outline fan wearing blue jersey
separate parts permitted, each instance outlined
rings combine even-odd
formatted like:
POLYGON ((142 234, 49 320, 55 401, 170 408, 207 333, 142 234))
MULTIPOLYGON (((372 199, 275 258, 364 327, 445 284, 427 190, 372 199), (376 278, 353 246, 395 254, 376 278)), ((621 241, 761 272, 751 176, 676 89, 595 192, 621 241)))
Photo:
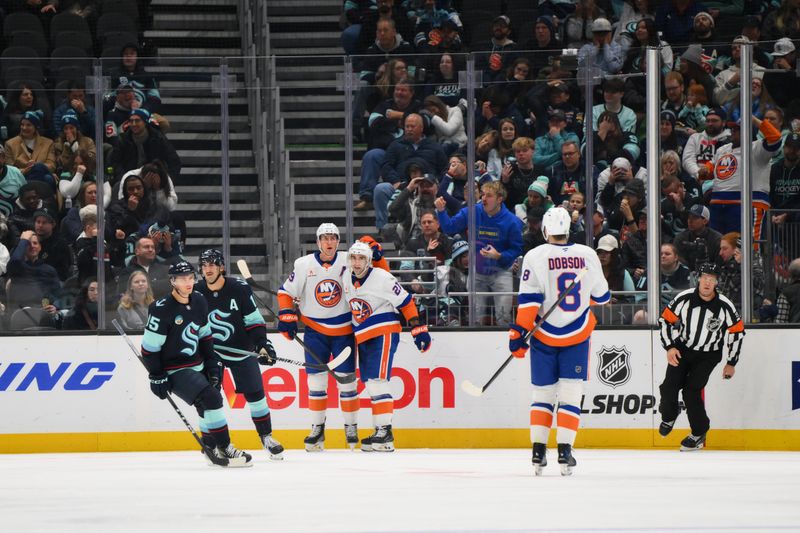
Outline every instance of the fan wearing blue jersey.
POLYGON ((208 308, 204 295, 194 292, 195 270, 187 261, 180 261, 170 267, 169 274, 172 292, 164 298, 157 300, 150 305, 141 347, 143 361, 149 373, 151 391, 162 400, 171 392, 197 409, 204 442, 209 444, 217 456, 228 460, 228 467, 251 466, 252 456, 235 448, 231 443, 220 391, 223 367, 214 352, 211 331, 208 322, 208 308))
POLYGON ((256 305, 251 288, 244 280, 226 276, 224 255, 219 249, 207 249, 199 255, 199 265, 203 279, 196 284, 195 291, 203 295, 208 303, 208 322, 215 345, 215 349, 223 364, 232 374, 237 393, 243 394, 250 410, 251 416, 262 445, 273 460, 282 460, 284 448, 272 435, 271 413, 266 400, 262 375, 259 364, 270 366, 274 364, 276 355, 274 348, 266 335, 266 324, 256 305), (225 347, 261 353, 258 359, 252 356, 243 356, 226 351, 225 347))

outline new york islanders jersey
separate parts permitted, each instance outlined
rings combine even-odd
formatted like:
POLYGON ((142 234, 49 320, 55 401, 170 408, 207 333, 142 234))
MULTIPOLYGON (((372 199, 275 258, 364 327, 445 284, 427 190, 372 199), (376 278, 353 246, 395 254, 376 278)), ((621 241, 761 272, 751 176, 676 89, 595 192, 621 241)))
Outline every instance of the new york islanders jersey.
POLYGON ((179 303, 171 294, 150 304, 148 311, 148 318, 142 341, 142 354, 149 372, 157 374, 163 372, 171 373, 184 368, 194 368, 199 371, 203 369, 203 363, 205 359, 204 350, 210 351, 210 347, 201 346, 204 343, 211 344, 211 330, 208 325, 208 309, 206 301, 202 294, 193 292, 187 304, 179 303))
POLYGON ((581 343, 589 337, 597 321, 590 309, 590 304, 604 304, 610 301, 610 294, 596 251, 582 244, 543 244, 529 251, 523 259, 519 291, 517 323, 530 331, 536 322, 542 320, 537 315, 540 308, 550 309, 583 268, 589 269, 582 278, 534 334, 535 338, 550 346, 569 346, 581 343))
POLYGON ((323 262, 318 251, 297 259, 294 264, 294 270, 279 289, 278 298, 280 309, 293 309, 295 300, 299 300, 298 307, 301 313, 301 319, 306 326, 322 334, 336 336, 352 334, 350 311, 343 297, 342 280, 347 268, 347 252, 338 252, 332 263, 323 262))
POLYGON ((344 296, 352 314, 352 323, 357 343, 388 333, 399 333, 401 329, 400 317, 397 311, 401 311, 406 320, 418 316, 417 308, 410 294, 401 286, 393 275, 386 271, 379 268, 370 268, 367 274, 361 279, 354 277, 349 269, 344 277, 344 296))
POLYGON ((226 353, 219 345, 253 351, 257 339, 266 337, 266 324, 256 305, 251 289, 244 280, 226 276, 224 286, 218 291, 210 290, 205 280, 199 281, 195 286, 195 292, 202 294, 207 301, 209 313, 208 318, 209 326, 217 350, 224 359, 233 360, 240 360, 248 357, 226 353))

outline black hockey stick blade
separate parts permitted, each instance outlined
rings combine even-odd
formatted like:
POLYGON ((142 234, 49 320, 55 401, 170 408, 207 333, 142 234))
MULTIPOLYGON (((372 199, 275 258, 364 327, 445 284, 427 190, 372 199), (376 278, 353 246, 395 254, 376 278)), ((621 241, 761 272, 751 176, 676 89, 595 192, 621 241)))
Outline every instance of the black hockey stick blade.
MULTIPOLYGON (((201 447, 202 451, 212 464, 219 466, 225 467, 229 465, 229 460, 226 458, 218 457, 211 448, 205 445, 198 436, 190 422, 188 421, 170 395, 168 394, 166 399, 169 403, 197 442, 201 447)), ((112 324, 126 342, 133 353, 146 369, 143 358, 120 324, 117 319, 113 319, 112 324)))

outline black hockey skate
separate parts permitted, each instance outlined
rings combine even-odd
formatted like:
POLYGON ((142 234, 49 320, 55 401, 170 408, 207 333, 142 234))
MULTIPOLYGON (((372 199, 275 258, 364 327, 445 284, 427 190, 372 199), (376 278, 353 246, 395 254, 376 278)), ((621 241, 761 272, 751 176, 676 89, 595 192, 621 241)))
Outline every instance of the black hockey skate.
POLYGON ((355 450, 356 446, 358 443, 358 431, 357 424, 345 424, 345 432, 346 442, 351 451, 355 450))
POLYGON ((543 469, 547 465, 546 450, 546 444, 542 443, 534 443, 532 450, 532 463, 534 467, 534 472, 536 476, 542 475, 543 469))
POLYGON ((272 437, 272 434, 261 436, 262 444, 265 450, 267 450, 270 455, 270 459, 275 460, 283 460, 283 456, 284 448, 279 442, 272 437))
POLYGON ((233 444, 229 444, 226 448, 219 447, 215 448, 215 455, 220 458, 227 459, 228 463, 227 467, 233 468, 242 467, 249 467, 253 466, 252 461, 252 456, 249 454, 234 447, 233 444))
POLYGON ((558 446, 558 462, 560 466, 562 476, 568 476, 572 475, 572 472, 577 463, 572 454, 572 447, 568 444, 560 444, 558 446))
POLYGON ((324 435, 325 427, 325 423, 318 425, 316 424, 312 425, 311 432, 304 440, 305 448, 307 452, 318 452, 324 450, 325 433, 324 435))
POLYGON ((705 444, 706 438, 705 434, 698 436, 691 434, 684 438, 681 442, 681 446, 680 451, 695 451, 704 448, 705 444))
POLYGON ((385 426, 378 426, 373 434, 361 441, 361 447, 362 451, 369 452, 375 451, 378 452, 391 452, 395 451, 393 434, 391 425, 387 425, 385 426))
POLYGON ((666 437, 672 430, 675 424, 675 420, 668 422, 662 420, 660 424, 658 429, 659 433, 662 437, 666 437))

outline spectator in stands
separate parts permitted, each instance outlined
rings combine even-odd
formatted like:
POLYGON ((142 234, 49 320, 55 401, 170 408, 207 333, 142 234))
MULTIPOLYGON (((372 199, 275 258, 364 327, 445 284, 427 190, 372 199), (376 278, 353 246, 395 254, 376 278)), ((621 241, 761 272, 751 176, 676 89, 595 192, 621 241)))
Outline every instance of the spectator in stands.
POLYGON ((93 331, 97 329, 98 317, 98 296, 99 294, 97 280, 93 278, 87 278, 82 284, 74 305, 65 318, 63 324, 62 328, 66 330, 89 330, 93 331))
POLYGON ((697 132, 690 136, 684 148, 682 157, 683 169, 692 177, 702 182, 712 178, 709 166, 713 162, 717 149, 727 142, 731 135, 731 131, 724 127, 728 115, 722 108, 716 107, 709 110, 706 116, 705 131, 697 132))
POLYGON ((628 232, 627 237, 623 242, 620 252, 621 259, 624 266, 630 275, 636 286, 645 276, 647 268, 647 232, 648 216, 646 210, 641 210, 636 216, 636 221, 635 230, 628 232))
POLYGON ((41 208, 36 211, 33 218, 34 226, 34 230, 38 237, 41 248, 39 255, 40 259, 54 268, 57 272, 61 281, 65 281, 71 274, 73 263, 73 259, 70 247, 60 234, 56 230, 57 224, 56 215, 50 210, 46 208, 41 208))
POLYGON ((688 135, 681 129, 676 129, 677 119, 676 114, 670 109, 663 109, 660 113, 660 131, 661 147, 662 153, 668 151, 672 151, 679 157, 678 164, 680 168, 680 157, 688 140, 688 135))
POLYGON ((42 111, 29 111, 24 114, 20 124, 20 134, 6 141, 5 150, 8 161, 22 171, 28 181, 35 180, 45 182, 55 193, 56 185, 56 180, 53 174, 56 167, 54 144, 52 140, 39 134, 39 130, 42 126, 42 111))
POLYGON ((558 56, 561 48, 561 44, 558 38, 555 22, 551 16, 545 15, 540 15, 536 20, 534 25, 533 38, 527 42, 524 48, 530 61, 531 75, 532 78, 543 78, 551 71, 554 61, 558 56))
POLYGON ((523 256, 529 251, 547 242, 543 235, 541 225, 545 210, 539 206, 528 208, 526 215, 526 219, 523 236, 523 256))
POLYGON ((441 276, 437 275, 437 293, 446 295, 440 302, 445 307, 444 316, 440 315, 445 325, 453 326, 468 325, 468 300, 466 296, 453 296, 453 293, 465 293, 468 289, 467 277, 468 279, 469 245, 464 239, 453 242, 451 256, 449 260, 449 264, 441 276))
MULTIPOLYGON (((413 236, 405 243, 403 255, 422 257, 436 257, 435 266, 428 262, 402 261, 401 270, 424 270, 444 264, 446 259, 450 258, 452 240, 448 236, 441 232, 440 226, 435 210, 432 208, 423 210, 419 216, 419 231, 417 235, 413 236)), ((421 275, 419 273, 405 276, 406 281, 414 281, 411 293, 431 293, 435 275, 432 273, 421 275)))
POLYGON ((624 55, 629 61, 635 57, 644 58, 647 47, 654 47, 660 50, 662 74, 666 74, 672 70, 674 63, 673 51, 668 43, 660 39, 653 20, 649 18, 643 18, 637 22, 632 41, 628 44, 622 44, 621 48, 624 55))
POLYGON ((567 130, 581 137, 583 136, 582 111, 570 103, 570 90, 566 83, 560 80, 556 80, 535 86, 528 94, 527 108, 529 109, 529 116, 537 136, 544 135, 549 130, 549 122, 544 120, 537 120, 537 117, 548 117, 551 112, 559 110, 564 112, 567 123, 567 130))
MULTIPOLYGON (((128 177, 135 176, 140 177, 144 183, 146 189, 151 196, 151 201, 154 206, 161 208, 173 214, 178 204, 178 199, 173 182, 163 161, 157 159, 147 163, 140 168, 133 169, 125 173, 122 180, 126 180, 128 177)), ((123 198, 122 190, 118 194, 118 198, 123 198)))
POLYGON ((549 168, 561 159, 561 148, 564 143, 570 141, 577 144, 579 140, 577 135, 571 132, 567 131, 567 123, 565 114, 559 108, 550 113, 548 120, 549 130, 547 134, 537 137, 535 141, 535 151, 534 164, 543 168, 549 168))
MULTIPOLYGON (((773 106, 765 110, 763 119, 771 123, 777 130, 781 132, 782 146, 785 142, 785 139, 792 133, 786 126, 784 119, 784 112, 780 107, 773 105, 773 106)), ((773 157, 771 161, 773 164, 783 161, 783 149, 780 149, 773 157)), ((762 140, 763 134, 759 131, 755 137, 762 140)))
POLYGON ((61 135, 65 124, 64 118, 67 113, 72 113, 77 119, 76 127, 82 135, 86 136, 93 140, 95 133, 95 108, 88 104, 87 105, 84 85, 81 81, 75 80, 69 82, 66 98, 54 109, 53 116, 54 135, 57 137, 61 135))
POLYGON ((6 164, 6 155, 4 146, 0 145, 0 214, 7 218, 11 215, 20 192, 20 188, 26 184, 26 179, 20 170, 14 166, 6 164))
POLYGON ((411 240, 417 239, 424 230, 421 214, 427 210, 432 210, 438 189, 438 180, 432 174, 425 174, 422 176, 414 177, 392 202, 389 208, 389 214, 393 220, 397 221, 396 230, 400 243, 404 244, 411 240))
POLYGON ((710 74, 713 67, 710 62, 711 58, 705 54, 701 46, 696 44, 691 44, 684 52, 681 56, 679 65, 680 71, 684 79, 685 84, 689 86, 695 83, 701 84, 704 88, 710 102, 714 105, 717 105, 713 100, 714 91, 716 88, 716 81, 710 74))
POLYGON ((619 201, 622 193, 628 184, 635 180, 644 182, 648 179, 646 169, 638 168, 635 173, 631 162, 626 158, 620 157, 615 159, 609 167, 605 169, 598 175, 596 196, 595 200, 597 204, 603 207, 605 213, 610 213, 614 203, 619 201))
POLYGON ((520 203, 514 206, 514 213, 523 223, 527 223, 527 215, 530 208, 537 207, 541 207, 546 212, 549 208, 553 207, 553 203, 551 199, 547 194, 549 179, 545 176, 539 176, 536 180, 531 183, 528 189, 526 198, 520 203))
POLYGON ((448 213, 453 215, 466 205, 466 194, 465 194, 468 177, 466 163, 466 157, 461 154, 456 154, 450 157, 448 169, 440 181, 438 191, 436 195, 444 198, 446 202, 448 213))
POLYGON ((625 40, 632 41, 636 30, 637 23, 644 18, 655 20, 655 6, 656 2, 652 0, 624 0, 618 14, 618 18, 614 35, 614 40, 625 46, 625 40))
POLYGON ((473 52, 476 52, 476 69, 483 71, 484 82, 502 79, 507 69, 517 57, 518 45, 510 39, 511 29, 511 23, 509 17, 505 15, 499 15, 492 21, 492 36, 488 43, 482 43, 475 46, 473 52))
MULTIPOLYGON (((75 249, 76 262, 78 273, 78 283, 83 284, 86 279, 96 276, 98 271, 98 245, 97 206, 92 203, 80 209, 79 214, 82 230, 76 240, 71 243, 75 249)), ((103 261, 105 273, 105 278, 110 285, 115 278, 111 264, 122 267, 124 259, 124 245, 120 242, 105 242, 103 261)), ((113 301, 112 297, 107 301, 113 301)))
POLYGON ((506 75, 498 79, 498 82, 503 81, 498 86, 506 95, 510 103, 519 107, 519 103, 524 101, 528 92, 534 85, 532 75, 532 69, 530 61, 525 57, 517 57, 506 71, 506 75))
MULTIPOLYGON (((764 120, 766 111, 776 106, 774 102, 763 85, 760 72, 756 72, 753 77, 751 88, 752 100, 751 111, 751 115, 759 119, 764 120)), ((726 108, 730 120, 737 123, 742 117, 740 102, 737 98, 729 103, 726 108)), ((752 130, 754 139, 759 133, 758 128, 754 124, 752 130)))
POLYGON ((598 69, 604 75, 616 74, 621 70, 625 59, 624 52, 619 44, 612 40, 612 28, 610 22, 604 18, 598 18, 592 21, 592 42, 583 45, 578 52, 578 63, 579 67, 589 68, 590 67, 598 69))
POLYGON ((135 272, 144 272, 147 276, 149 284, 155 294, 160 294, 168 289, 169 285, 168 272, 168 267, 165 263, 157 262, 156 246, 153 240, 148 236, 144 236, 137 239, 134 246, 134 255, 124 269, 120 270, 117 287, 117 294, 122 294, 127 290, 129 278, 135 272))
POLYGON ((771 164, 770 175, 770 204, 773 211, 792 210, 795 212, 782 212, 772 215, 772 223, 780 227, 786 223, 800 221, 800 134, 792 133, 786 138, 783 148, 783 161, 771 164))
POLYGON ((570 214, 571 218, 570 235, 570 242, 585 244, 586 238, 585 231, 587 220, 587 207, 585 194, 577 191, 570 195, 569 200, 563 204, 570 214), (583 237, 579 240, 577 239, 583 237))
MULTIPOLYGON (((511 322, 513 279, 511 269, 514 262, 522 253, 522 223, 504 205, 505 188, 498 182, 487 182, 482 187, 482 201, 475 208, 476 223, 475 286, 476 291, 509 293, 494 297, 494 315, 498 325, 506 325, 511 322)), ((468 207, 462 208, 452 219, 446 212, 446 203, 440 196, 435 202, 442 230, 449 235, 462 234, 467 229, 468 207)), ((488 298, 480 297, 478 303, 479 315, 488 302, 488 298)))
POLYGON ((107 209, 106 232, 105 240, 124 240, 127 236, 137 233, 142 225, 151 223, 155 219, 156 209, 151 200, 151 196, 147 190, 141 177, 131 175, 121 182, 120 188, 123 192, 123 197, 113 200, 107 209))
POLYGON ((475 124, 475 132, 485 132, 490 129, 499 130, 499 122, 504 118, 509 118, 515 121, 518 132, 527 125, 519 113, 517 106, 512 104, 502 85, 494 84, 483 91, 479 105, 476 109, 475 124))
POLYGON ((393 58, 399 58, 404 60, 408 66, 411 62, 414 51, 410 43, 402 38, 397 31, 395 22, 391 19, 381 19, 377 21, 375 40, 367 49, 365 55, 361 57, 357 68, 360 78, 370 84, 374 84, 379 67, 393 58))
POLYGON ((80 131, 78 116, 70 110, 62 116, 63 125, 61 134, 54 142, 54 153, 56 160, 56 174, 61 175, 65 170, 68 174, 75 166, 75 158, 80 154, 81 164, 94 170, 96 158, 96 149, 94 141, 80 131))
POLYGON ((135 271, 129 276, 127 284, 127 289, 121 296, 117 310, 123 328, 130 330, 142 330, 147 323, 148 311, 148 307, 155 299, 146 274, 141 271, 135 271))
MULTIPOLYGON (((146 110, 152 114, 160 112, 161 98, 157 83, 154 77, 145 71, 139 60, 139 47, 137 43, 131 42, 123 45, 121 49, 121 60, 118 68, 110 71, 111 87, 116 87, 122 85, 131 85, 135 98, 138 103, 138 107, 146 110)), ((113 106, 113 95, 106 95, 107 108, 113 106)))
MULTIPOLYGON (((724 106, 735 103, 740 97, 740 82, 741 46, 744 44, 751 44, 749 39, 740 35, 734 39, 731 48, 732 57, 730 66, 720 71, 715 78, 716 86, 714 93, 714 99, 717 105, 724 106)), ((753 81, 759 79, 759 85, 764 74, 763 68, 758 65, 752 65, 753 81)))
MULTIPOLYGON (((446 18, 441 22, 439 27, 435 27, 425 32, 421 31, 416 34, 414 43, 419 54, 424 54, 428 55, 427 60, 421 65, 427 65, 427 69, 432 72, 436 67, 436 63, 430 60, 435 60, 435 54, 450 53, 460 53, 466 51, 462 42, 460 33, 462 26, 456 13, 446 13, 446 18)), ((426 26, 425 22, 419 27, 426 26)))
POLYGON ((629 133, 635 133, 636 129, 636 116, 633 110, 623 104, 622 102, 625 91, 625 86, 624 81, 618 78, 604 79, 603 86, 603 95, 604 103, 593 106, 593 131, 599 131, 601 120, 603 113, 610 113, 614 114, 619 124, 621 131, 629 133))
MULTIPOLYGON (((0 277, 5 276, 7 270, 7 266, 10 259, 10 253, 7 246, 7 238, 9 235, 9 230, 6 217, 0 212, 0 277)), ((2 293, 4 298, 5 293, 5 289, 3 287, 2 293)))
POLYGON ((392 97, 396 83, 403 79, 408 78, 408 65, 405 59, 398 58, 393 58, 378 67, 375 84, 361 87, 359 94, 354 104, 354 120, 356 123, 353 128, 363 128, 364 114, 366 111, 367 116, 382 102, 392 97))
MULTIPOLYGON (((396 82, 392 99, 384 101, 375 108, 368 119, 368 151, 362 160, 362 178, 365 171, 374 174, 374 182, 377 183, 377 174, 383 161, 384 152, 393 141, 403 136, 404 132, 403 127, 405 116, 410 113, 416 113, 422 108, 422 103, 415 98, 413 82, 407 78, 396 82)), ((371 197, 371 189, 361 196, 371 197)))
POLYGON ((19 188, 19 195, 14 205, 13 211, 8 218, 8 222, 10 235, 10 243, 15 246, 23 231, 34 229, 33 217, 35 212, 43 207, 44 204, 39 194, 39 189, 38 184, 30 182, 19 188))
POLYGON ((741 34, 748 38, 751 42, 755 43, 753 50, 754 61, 758 64, 765 68, 770 67, 772 63, 772 59, 768 52, 772 47, 771 43, 762 42, 761 22, 759 17, 754 15, 748 15, 744 20, 742 27, 741 34), (770 47, 765 49, 768 45, 770 47))
POLYGON ((492 175, 494 179, 499 179, 503 166, 508 162, 509 158, 513 158, 513 143, 518 137, 517 127, 515 121, 509 118, 504 118, 499 121, 497 147, 490 150, 488 156, 488 162, 486 170, 492 175))
POLYGON ((545 169, 534 164, 535 142, 527 137, 520 137, 513 142, 514 156, 514 161, 509 160, 503 168, 500 179, 504 185, 507 196, 505 200, 506 207, 511 210, 525 199, 529 187, 536 177, 545 174, 545 169))
POLYGON ((795 40, 800 39, 800 3, 796 0, 782 0, 781 4, 779 8, 768 13, 764 19, 762 26, 763 35, 763 39, 767 41, 772 41, 784 38, 795 40))
POLYGON ((157 128, 150 124, 151 115, 146 109, 133 109, 130 114, 128 129, 120 135, 119 145, 112 154, 111 160, 115 175, 119 179, 127 172, 154 160, 162 160, 166 166, 170 177, 176 179, 180 176, 181 162, 175 149, 163 133, 157 128))
POLYGON ((447 106, 454 106, 458 105, 460 100, 466 96, 465 90, 461 87, 458 76, 460 69, 461 60, 459 56, 448 53, 444 53, 439 56, 436 68, 432 69, 432 73, 426 87, 426 93, 440 98, 447 106))
POLYGON ((688 195, 684 184, 676 175, 669 175, 664 178, 662 174, 661 185, 662 194, 661 207, 661 218, 662 240, 669 241, 688 228, 688 216, 690 208, 697 204, 702 204, 702 199, 699 195, 693 197, 688 195))
POLYGON ((488 172, 492 175, 492 179, 495 180, 501 179, 499 173, 495 176, 489 168, 493 160, 492 151, 497 152, 497 147, 499 143, 499 134, 497 130, 492 129, 480 135, 475 141, 476 171, 484 172, 488 172))
POLYGON ((52 304, 60 297, 61 285, 58 274, 52 266, 44 262, 40 257, 41 248, 38 237, 31 229, 22 232, 18 243, 11 254, 7 269, 7 275, 9 282, 7 288, 9 307, 14 308, 27 305, 41 306, 48 313, 53 316, 57 315, 58 309, 52 304))
POLYGON ((563 21, 564 41, 569 48, 580 48, 585 44, 593 40, 594 21, 605 18, 607 14, 602 8, 598 6, 596 0, 578 0, 575 4, 575 9, 574 13, 568 15, 563 21))
POLYGON ((714 17, 709 13, 705 11, 701 11, 694 16, 692 31, 692 37, 689 41, 693 43, 697 43, 705 46, 714 46, 719 40, 716 30, 716 23, 714 17))
POLYGON ((355 0, 359 5, 361 27, 355 53, 364 53, 373 42, 376 34, 378 22, 384 19, 389 19, 393 21, 396 31, 404 41, 412 42, 414 37, 413 26, 407 14, 407 9, 400 1, 388 0, 378 0, 374 2, 370 0, 355 0))
POLYGON ((104 142, 116 147, 118 145, 120 136, 128 129, 128 121, 131 115, 132 110, 138 109, 139 103, 136 98, 133 88, 129 83, 125 82, 117 87, 114 94, 113 106, 105 111, 104 142))
POLYGON ((693 83, 689 87, 685 105, 678 114, 677 120, 682 124, 686 132, 690 134, 701 131, 705 128, 705 117, 709 110, 708 99, 703 86, 699 84, 693 83))
POLYGON ((38 119, 43 132, 47 131, 50 117, 45 114, 46 107, 39 102, 33 88, 29 85, 23 83, 19 88, 15 89, 10 92, 8 102, 0 119, 0 139, 4 142, 19 135, 21 122, 27 112, 32 112, 37 111, 42 114, 38 119))
MULTIPOLYGON (((681 262, 676 246, 671 243, 663 243, 660 248, 660 294, 661 308, 665 307, 678 292, 694 286, 695 281, 689 268, 681 262)), ((634 286, 637 291, 646 291, 648 282, 650 277, 649 272, 645 272, 634 286)), ((633 324, 647 324, 647 314, 645 310, 640 310, 635 313, 633 324)))
POLYGON ((569 198, 569 196, 576 192, 585 192, 585 164, 581 154, 579 144, 573 140, 566 140, 561 147, 561 160, 555 163, 551 168, 549 172, 550 181, 549 188, 549 195, 555 204, 559 205, 569 198))
MULTIPOLYGON (((83 181, 83 174, 87 169, 80 164, 72 181, 77 183, 79 187, 77 195, 65 196, 76 198, 75 204, 70 207, 61 222, 61 231, 67 242, 74 242, 78 237, 83 228, 82 224, 79 217, 79 210, 83 207, 97 204, 97 185, 95 181, 83 181)), ((111 199, 111 189, 104 183, 105 190, 104 195, 104 208, 109 206, 111 199)), ((64 180, 58 184, 60 185, 68 180, 64 180)))
POLYGON ((800 78, 796 75, 797 57, 795 46, 789 38, 780 38, 774 45, 772 70, 764 75, 763 80, 765 86, 777 105, 788 111, 787 116, 799 116, 798 110, 800 106, 797 102, 797 96, 800 92, 800 78))
POLYGON ((626 302, 632 300, 631 296, 616 295, 615 292, 622 291, 634 291, 635 287, 632 279, 629 273, 625 268, 620 257, 619 244, 617 239, 614 235, 608 234, 599 238, 596 250, 603 272, 603 274, 609 285, 609 289, 612 293, 611 302, 613 304, 626 302))
POLYGON ((790 277, 790 283, 785 286, 781 289, 777 301, 778 314, 775 320, 776 323, 800 323, 800 258, 796 258, 790 263, 788 269, 790 277))
POLYGON ((666 98, 661 105, 661 110, 670 110, 677 116, 686 103, 685 86, 683 77, 680 72, 675 71, 671 71, 664 76, 664 85, 666 98))
POLYGON ((457 106, 451 107, 445 105, 443 101, 435 96, 432 95, 425 98, 423 103, 426 111, 430 114, 429 118, 433 132, 433 139, 442 145, 445 154, 449 156, 465 147, 467 140, 467 136, 465 132, 464 119, 461 108, 457 106))
POLYGON ((704 6, 695 0, 673 0, 668 2, 664 2, 657 8, 656 15, 656 27, 666 41, 674 45, 686 43, 690 41, 693 34, 694 19, 697 14, 705 10, 704 6))
POLYGON ((605 111, 600 114, 598 122, 598 129, 594 133, 594 142, 593 147, 595 164, 600 168, 606 167, 616 159, 623 158, 634 161, 638 159, 640 151, 635 133, 623 131, 616 114, 609 111, 605 111))
POLYGON ((619 179, 628 179, 621 193, 614 195, 612 186, 606 186, 602 192, 601 203, 607 215, 608 226, 620 233, 621 239, 624 242, 628 234, 636 230, 640 212, 646 210, 646 203, 644 182, 636 178, 630 179, 626 171, 620 168, 615 168, 619 179))
POLYGON ((676 236, 674 241, 680 256, 691 271, 695 272, 700 265, 706 262, 713 261, 719 254, 720 243, 722 235, 707 226, 710 218, 710 212, 708 208, 700 203, 690 207, 687 222, 687 229, 676 236))

